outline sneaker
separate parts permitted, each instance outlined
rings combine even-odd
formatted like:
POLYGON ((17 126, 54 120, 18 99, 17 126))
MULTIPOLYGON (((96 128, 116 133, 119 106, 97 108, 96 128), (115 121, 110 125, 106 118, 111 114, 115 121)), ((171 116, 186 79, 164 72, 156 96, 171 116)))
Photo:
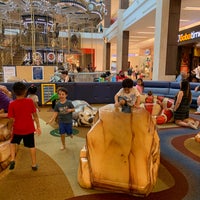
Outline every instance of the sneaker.
POLYGON ((12 170, 14 169, 15 165, 15 161, 11 161, 10 164, 9 169, 12 170))
POLYGON ((188 123, 189 127, 190 127, 196 130, 197 128, 198 130, 198 128, 195 123, 190 122, 188 123))
POLYGON ((38 165, 34 165, 36 166, 32 166, 32 170, 35 171, 39 170, 38 169, 38 165))

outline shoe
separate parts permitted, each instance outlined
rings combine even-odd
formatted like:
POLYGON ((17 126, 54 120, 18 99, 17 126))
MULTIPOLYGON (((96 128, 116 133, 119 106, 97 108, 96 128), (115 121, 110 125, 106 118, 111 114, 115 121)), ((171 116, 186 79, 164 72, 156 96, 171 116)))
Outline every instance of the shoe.
POLYGON ((14 169, 15 165, 15 161, 11 161, 10 164, 9 169, 12 170, 14 169))
POLYGON ((71 134, 70 137, 73 138, 73 134, 71 134))
POLYGON ((60 149, 60 150, 64 150, 65 148, 65 146, 61 146, 60 149))
POLYGON ((196 130, 197 128, 198 130, 198 128, 195 123, 190 122, 188 123, 189 127, 190 127, 196 130))
POLYGON ((39 170, 38 169, 38 165, 34 166, 32 166, 32 170, 35 171, 39 170))

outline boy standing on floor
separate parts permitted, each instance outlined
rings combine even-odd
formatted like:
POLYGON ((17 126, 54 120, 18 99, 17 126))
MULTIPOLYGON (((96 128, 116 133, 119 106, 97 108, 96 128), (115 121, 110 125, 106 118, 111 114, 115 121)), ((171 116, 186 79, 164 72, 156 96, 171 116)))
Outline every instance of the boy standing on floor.
POLYGON ((65 134, 70 135, 71 139, 73 137, 72 132, 72 114, 75 110, 74 106, 70 100, 67 100, 68 92, 66 88, 60 87, 62 88, 58 88, 58 92, 59 100, 56 104, 54 109, 54 113, 52 117, 47 124, 49 124, 56 120, 55 119, 58 115, 59 131, 59 132, 61 136, 61 141, 62 145, 60 149, 63 150, 65 149, 65 134))
POLYGON ((8 110, 9 126, 10 131, 12 131, 11 144, 10 143, 11 156, 11 160, 9 169, 11 170, 15 168, 15 164, 16 144, 20 144, 21 140, 23 139, 24 146, 29 148, 30 149, 32 164, 32 170, 36 171, 38 168, 36 161, 36 151, 35 146, 34 133, 41 134, 39 119, 36 110, 36 108, 32 99, 28 98, 26 98, 27 91, 26 86, 24 83, 20 82, 16 82, 13 86, 13 91, 16 97, 16 99, 11 102, 10 102, 8 110), (36 125, 36 130, 35 128, 34 121, 36 125))

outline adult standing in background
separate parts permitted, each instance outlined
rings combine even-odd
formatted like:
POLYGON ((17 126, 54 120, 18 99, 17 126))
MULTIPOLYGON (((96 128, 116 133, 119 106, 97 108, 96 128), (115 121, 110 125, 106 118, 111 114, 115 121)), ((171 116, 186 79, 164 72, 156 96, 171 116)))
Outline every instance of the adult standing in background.
POLYGON ((127 71, 127 73, 128 77, 132 79, 133 70, 132 67, 129 67, 127 71))
POLYGON ((124 80, 128 78, 125 74, 124 71, 121 70, 121 72, 120 70, 118 75, 117 73, 116 79, 118 82, 122 82, 124 80))
POLYGON ((62 82, 71 82, 71 77, 69 76, 68 71, 64 70, 65 71, 61 71, 61 76, 62 82))
POLYGON ((200 66, 197 66, 196 68, 192 70, 193 80, 193 82, 199 82, 200 80, 200 66))
POLYGON ((189 76, 188 73, 189 72, 183 71, 182 70, 178 76, 177 75, 176 82, 180 82, 185 79, 187 80, 189 76))

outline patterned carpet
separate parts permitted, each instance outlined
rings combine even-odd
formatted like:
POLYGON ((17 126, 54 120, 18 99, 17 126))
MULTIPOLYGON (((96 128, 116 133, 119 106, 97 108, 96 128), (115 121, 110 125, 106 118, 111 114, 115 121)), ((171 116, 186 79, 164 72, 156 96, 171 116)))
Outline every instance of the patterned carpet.
POLYGON ((67 180, 65 175, 61 169, 58 165, 53 159, 43 152, 37 149, 37 158, 39 161, 39 169, 37 172, 33 172, 31 168, 30 153, 28 149, 23 147, 23 145, 20 145, 17 152, 17 156, 15 169, 11 172, 8 168, 2 173, 0 175, 0 199, 3 200, 62 200, 67 197, 73 197, 73 192, 70 185, 68 180, 67 180))
MULTIPOLYGON (((193 130, 189 128, 185 128, 179 127, 172 123, 168 125, 159 126, 158 131, 160 137, 161 149, 161 164, 158 175, 158 180, 154 190, 149 196, 143 198, 139 197, 131 196, 126 194, 116 193, 96 194, 79 196, 68 199, 69 200, 98 200, 102 199, 107 200, 113 199, 114 200, 139 200, 137 199, 152 200, 196 200, 200 198, 200 192, 199 188, 200 184, 200 144, 195 141, 194 137, 198 132, 200 130, 193 130)), ((199 116, 191 114, 191 118, 199 120, 199 116)))
MULTIPOLYGON (((200 167, 200 143, 195 142, 194 137, 200 129, 196 130, 178 127, 173 124, 160 126, 158 128, 161 146, 161 164, 159 169, 157 182, 153 191, 146 197, 137 197, 125 194, 114 192, 116 193, 94 190, 81 189, 77 182, 78 157, 81 147, 76 145, 85 144, 85 137, 89 128, 87 127, 78 127, 77 129, 79 132, 72 141, 68 139, 68 148, 66 152, 62 153, 57 148, 56 144, 60 145, 60 138, 51 135, 49 130, 57 128, 57 124, 53 124, 53 127, 49 127, 44 123, 51 117, 51 113, 41 112, 39 117, 44 120, 42 124, 44 131, 43 135, 38 138, 37 145, 40 149, 37 154, 40 167, 38 173, 32 173, 30 167, 30 159, 29 152, 21 146, 18 155, 18 160, 15 171, 10 172, 8 169, 0 178, 0 199, 17 200, 47 200, 112 200, 137 200, 141 199, 148 200, 196 200, 200 199, 200 167), (75 158, 77 165, 71 166, 68 162, 75 158)), ((199 120, 200 116, 195 115, 191 115, 191 117, 199 120)))

